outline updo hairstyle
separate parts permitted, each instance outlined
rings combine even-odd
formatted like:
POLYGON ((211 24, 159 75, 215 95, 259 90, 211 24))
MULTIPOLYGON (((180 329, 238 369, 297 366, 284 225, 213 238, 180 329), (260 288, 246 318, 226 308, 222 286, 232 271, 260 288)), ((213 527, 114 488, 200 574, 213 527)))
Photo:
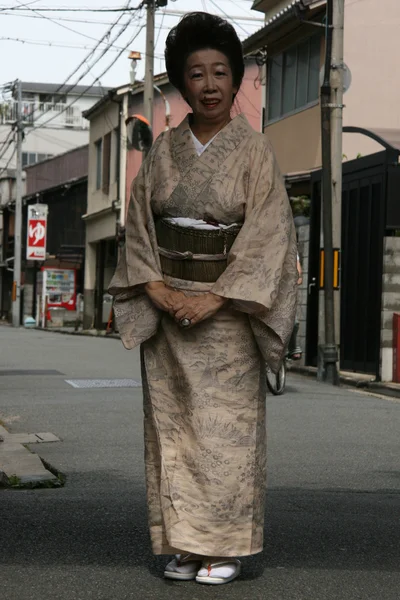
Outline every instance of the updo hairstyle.
POLYGON ((173 27, 168 35, 166 42, 165 54, 166 68, 170 82, 182 93, 184 92, 184 72, 187 59, 192 53, 202 50, 209 49, 217 50, 225 55, 229 61, 233 77, 233 85, 239 89, 243 78, 245 69, 242 49, 242 45, 234 28, 226 20, 214 15, 202 12, 193 12, 184 16, 177 26, 173 27))

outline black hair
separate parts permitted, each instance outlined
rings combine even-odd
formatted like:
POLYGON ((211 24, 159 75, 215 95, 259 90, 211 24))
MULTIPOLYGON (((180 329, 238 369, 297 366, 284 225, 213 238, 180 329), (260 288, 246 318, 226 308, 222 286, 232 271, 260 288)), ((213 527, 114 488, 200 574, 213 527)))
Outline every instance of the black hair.
POLYGON ((234 86, 239 89, 243 78, 245 69, 241 42, 234 28, 225 20, 218 16, 202 12, 192 12, 184 16, 177 26, 173 27, 168 35, 166 42, 165 54, 166 68, 170 82, 182 93, 184 89, 184 71, 187 57, 194 52, 205 49, 212 49, 221 52, 228 58, 232 73, 234 86))

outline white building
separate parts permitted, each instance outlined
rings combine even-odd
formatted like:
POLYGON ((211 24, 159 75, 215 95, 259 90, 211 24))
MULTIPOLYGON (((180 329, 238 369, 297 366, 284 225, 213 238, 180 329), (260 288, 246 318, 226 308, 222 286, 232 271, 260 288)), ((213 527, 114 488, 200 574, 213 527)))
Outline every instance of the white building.
MULTIPOLYGON (((82 117, 82 112, 89 109, 109 90, 100 86, 75 86, 71 90, 71 86, 55 84, 22 82, 22 109, 23 121, 25 126, 22 157, 23 167, 34 164, 52 156, 60 154, 77 147, 87 144, 89 140, 89 122, 82 117)), ((0 174, 6 175, 3 170, 7 165, 12 171, 16 165, 15 147, 11 133, 12 124, 16 122, 17 104, 15 97, 0 99, 0 174)))

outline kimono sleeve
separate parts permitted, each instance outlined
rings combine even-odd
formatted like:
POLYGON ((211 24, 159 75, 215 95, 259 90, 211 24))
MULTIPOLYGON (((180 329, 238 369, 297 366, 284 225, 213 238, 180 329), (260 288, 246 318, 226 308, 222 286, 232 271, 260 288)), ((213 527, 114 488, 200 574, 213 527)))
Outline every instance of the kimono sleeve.
POLYGON ((291 334, 295 317, 297 293, 297 272, 296 263, 297 249, 295 229, 289 200, 270 144, 265 136, 258 136, 249 157, 249 172, 248 195, 244 224, 229 253, 227 268, 212 288, 212 292, 232 300, 235 308, 249 314, 252 322, 262 336, 260 325, 265 325, 269 330, 268 335, 275 337, 276 355, 282 355, 291 334))
POLYGON ((109 287, 109 293, 116 297, 133 296, 143 291, 143 285, 148 282, 164 280, 159 264, 158 254, 155 248, 152 234, 154 225, 150 205, 150 199, 146 198, 146 187, 147 165, 143 163, 135 180, 132 185, 126 224, 126 241, 121 253, 118 265, 109 287))
POLYGON ((108 289, 109 293, 114 296, 114 312, 118 329, 123 343, 127 349, 131 349, 149 339, 156 333, 160 320, 160 313, 153 304, 144 290, 144 284, 153 281, 163 281, 163 276, 160 266, 153 218, 151 208, 151 176, 152 152, 142 164, 138 174, 132 185, 126 225, 126 241, 121 253, 117 268, 108 289))

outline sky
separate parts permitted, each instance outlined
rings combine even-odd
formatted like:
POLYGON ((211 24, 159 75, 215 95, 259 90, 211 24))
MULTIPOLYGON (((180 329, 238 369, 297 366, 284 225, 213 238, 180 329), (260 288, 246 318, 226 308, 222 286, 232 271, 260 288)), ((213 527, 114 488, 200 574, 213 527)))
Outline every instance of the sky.
MULTIPOLYGON (((80 84, 100 84, 106 87, 116 87, 130 82, 130 62, 127 58, 130 50, 141 51, 143 59, 138 63, 137 78, 143 77, 144 73, 146 35, 145 31, 146 9, 132 13, 112 12, 81 12, 82 8, 94 10, 127 7, 136 7, 141 0, 109 0, 104 4, 99 0, 65 0, 0 0, 0 51, 3 58, 0 62, 0 85, 16 79, 33 82, 80 84), (40 11, 44 8, 51 8, 55 11, 40 11)), ((173 11, 201 10, 228 17, 242 41, 262 27, 262 13, 251 10, 252 0, 169 0, 167 9, 158 9, 156 16, 156 40, 154 70, 155 74, 165 71, 163 56, 165 39, 171 27, 178 23, 181 16, 168 14, 173 11), (240 17, 254 19, 254 21, 240 20, 240 17)))

